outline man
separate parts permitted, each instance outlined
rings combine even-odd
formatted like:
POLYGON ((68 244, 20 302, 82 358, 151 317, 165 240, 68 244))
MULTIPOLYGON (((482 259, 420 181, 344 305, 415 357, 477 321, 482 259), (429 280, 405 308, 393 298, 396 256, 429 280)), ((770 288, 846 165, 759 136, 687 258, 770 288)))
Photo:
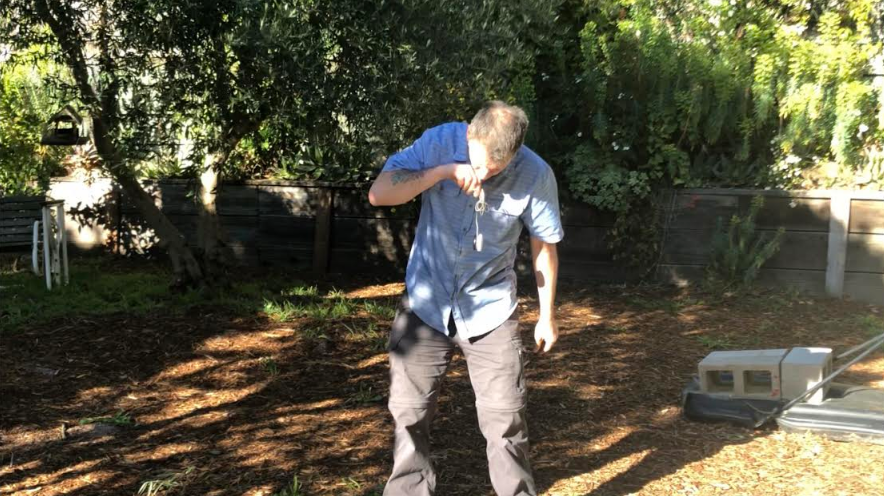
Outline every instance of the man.
POLYGON ((436 480, 429 453, 429 427, 435 412, 440 383, 456 345, 465 355, 476 400, 479 424, 487 443, 487 455, 492 485, 499 496, 536 494, 529 458, 523 350, 518 328, 515 262, 518 240, 523 224, 529 231, 541 313, 533 334, 538 346, 547 352, 558 338, 554 304, 558 264, 556 244, 564 237, 559 212, 556 180, 548 164, 522 144, 529 121, 522 109, 492 100, 479 111, 470 123, 449 123, 428 130, 409 147, 390 157, 369 191, 369 201, 376 206, 400 205, 422 193, 422 208, 406 272, 406 294, 394 320, 389 343, 391 382, 389 408, 395 420, 394 467, 383 494, 417 496, 434 494, 436 480))

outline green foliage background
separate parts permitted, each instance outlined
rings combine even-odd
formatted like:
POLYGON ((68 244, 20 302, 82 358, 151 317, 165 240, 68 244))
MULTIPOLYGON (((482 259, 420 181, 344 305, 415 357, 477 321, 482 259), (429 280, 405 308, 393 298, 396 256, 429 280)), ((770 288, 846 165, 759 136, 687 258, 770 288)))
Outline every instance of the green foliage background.
POLYGON ((56 102, 53 94, 44 83, 45 78, 61 73, 53 64, 44 61, 35 63, 4 64, 0 73, 0 195, 30 194, 47 189, 50 176, 61 171, 60 162, 64 151, 39 145, 43 125, 55 111, 56 102))
MULTIPOLYGON (((227 0, 210 4, 128 0, 114 4, 139 14, 120 17, 120 49, 139 72, 121 75, 114 83, 125 85, 121 122, 115 123, 121 147, 143 177, 194 176, 199 159, 221 132, 218 123, 261 114, 261 124, 245 136, 228 162, 225 178, 273 177, 344 182, 368 182, 386 155, 408 144, 425 128, 447 120, 467 120, 485 98, 501 98, 524 106, 532 120, 528 142, 556 168, 566 194, 618 215, 609 239, 624 262, 646 266, 656 254, 655 193, 667 187, 734 186, 766 188, 881 188, 884 183, 884 75, 882 48, 884 6, 874 0, 518 0, 279 2, 272 0, 227 0), (213 85, 219 75, 234 82, 221 101, 213 85), (215 51, 200 51, 214 42, 229 66, 219 71, 215 51), (146 53, 134 64, 138 46, 146 53)), ((0 187, 10 193, 40 186, 57 166, 58 157, 33 144, 50 109, 72 102, 61 71, 47 59, 36 66, 23 63, 18 45, 14 64, 0 56, 0 187)), ((6 18, 0 34, 10 38, 16 22, 6 18)), ((27 9, 25 0, 5 0, 27 9)))

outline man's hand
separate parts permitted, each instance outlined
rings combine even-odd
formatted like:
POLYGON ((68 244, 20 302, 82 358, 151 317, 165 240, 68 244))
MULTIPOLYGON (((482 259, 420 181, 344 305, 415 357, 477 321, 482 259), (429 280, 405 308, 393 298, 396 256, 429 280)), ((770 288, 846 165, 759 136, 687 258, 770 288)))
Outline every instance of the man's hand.
POLYGON ((454 163, 447 166, 450 170, 449 174, 449 178, 456 182, 458 186, 466 193, 478 198, 481 187, 481 182, 478 178, 473 167, 469 164, 454 163))
POLYGON ((549 318, 541 316, 535 327, 534 338, 536 343, 536 347, 535 351, 549 352, 558 339, 558 326, 555 318, 549 318))
POLYGON ((558 339, 558 327, 556 321, 555 298, 558 268, 558 261, 557 248, 555 244, 547 243, 531 236, 530 242, 538 291, 538 299, 540 310, 540 316, 535 328, 535 340, 537 344, 537 350, 549 351, 558 339))

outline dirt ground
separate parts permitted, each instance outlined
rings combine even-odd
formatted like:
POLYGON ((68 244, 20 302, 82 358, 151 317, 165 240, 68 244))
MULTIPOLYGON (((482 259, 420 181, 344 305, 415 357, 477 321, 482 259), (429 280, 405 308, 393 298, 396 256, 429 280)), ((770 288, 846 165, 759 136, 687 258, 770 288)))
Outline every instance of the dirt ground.
MULTIPOLYGON (((236 317, 220 309, 202 308, 184 315, 154 314, 138 318, 121 315, 60 321, 0 336, 0 494, 78 495, 135 495, 147 480, 172 481, 166 494, 211 495, 272 495, 297 475, 304 494, 379 494, 390 465, 391 421, 386 410, 387 368, 383 342, 390 321, 361 310, 345 317, 277 323, 262 317, 236 317), (132 419, 79 425, 83 418, 115 415, 122 411, 132 419), (374 326, 381 336, 360 332, 374 326)), ((820 436, 789 434, 770 428, 754 431, 729 425, 695 423, 681 418, 679 395, 699 361, 710 349, 824 345, 840 350, 867 339, 878 309, 857 303, 829 301, 777 293, 707 303, 702 296, 656 288, 574 287, 560 291, 561 339, 553 353, 534 356, 528 366, 532 455, 539 490, 548 495, 867 495, 884 494, 884 446, 830 441, 820 436)), ((433 432, 433 456, 439 472, 439 495, 492 495, 465 364, 457 355, 449 372, 433 432)), ((347 289, 347 296, 392 305, 403 286, 393 283, 347 289)), ((878 354, 841 381, 884 386, 884 360, 878 354)), ((527 295, 522 301, 523 333, 530 340, 536 305, 527 295)))

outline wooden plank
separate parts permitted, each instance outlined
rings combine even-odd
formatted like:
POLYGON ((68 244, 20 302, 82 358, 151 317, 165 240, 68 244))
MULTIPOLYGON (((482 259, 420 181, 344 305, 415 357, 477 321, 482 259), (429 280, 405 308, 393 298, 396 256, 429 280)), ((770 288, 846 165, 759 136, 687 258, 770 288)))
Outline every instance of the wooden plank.
POLYGON ((704 195, 696 194, 691 195, 679 194, 676 199, 670 222, 670 228, 710 229, 714 229, 718 218, 722 218, 725 223, 733 215, 738 212, 739 201, 737 196, 704 195))
POLYGON ((420 197, 406 204, 394 207, 374 207, 368 201, 366 189, 341 189, 335 191, 334 200, 334 211, 336 217, 369 218, 382 218, 413 219, 417 218, 420 208, 420 197))
POLYGON ((41 209, 43 205, 43 200, 31 203, 12 203, 0 204, 0 212, 32 211, 41 209))
MULTIPOLYGON (((756 220, 758 227, 762 229, 775 229, 782 227, 788 230, 828 232, 829 214, 829 201, 825 199, 803 198, 771 197, 765 199, 765 203, 756 220)), ((714 229, 718 218, 727 223, 734 214, 743 213, 750 203, 753 196, 745 195, 724 195, 690 194, 679 193, 676 199, 674 211, 672 215, 671 227, 699 229, 703 228, 714 229)))
MULTIPOLYGON (((828 235, 825 233, 797 231, 799 232, 786 232, 781 239, 780 250, 766 263, 765 268, 820 270, 825 270, 828 235)), ((680 229, 670 231, 666 240, 662 260, 663 264, 686 265, 705 265, 708 261, 713 236, 713 232, 708 230, 688 230, 680 229)), ((773 231, 762 231, 771 236, 773 231)))
POLYGON ((4 235, 0 235, 0 245, 17 245, 23 243, 29 245, 32 243, 32 233, 25 234, 19 233, 18 234, 4 235))
POLYGON ((37 206, 36 208, 28 210, 16 210, 0 211, 0 219, 34 218, 39 219, 41 218, 41 207, 37 206))
POLYGON ((871 272, 884 273, 884 234, 872 234, 850 233, 848 237, 847 253, 845 270, 848 272, 871 272))
POLYGON ((851 203, 851 207, 849 229, 850 233, 884 234, 884 201, 868 200, 859 200, 853 199, 851 203))
MULTIPOLYGON (((162 207, 161 194, 158 183, 151 181, 142 181, 141 183, 144 190, 147 194, 153 198, 154 202, 158 207, 162 207)), ((120 191, 120 210, 122 214, 138 214, 139 210, 132 201, 129 195, 122 189, 120 191)), ((173 213, 170 209, 169 213, 173 213)))
POLYGON ((341 218, 335 217, 332 224, 332 250, 330 264, 332 271, 336 272, 353 270, 359 272, 370 271, 372 267, 384 267, 403 268, 407 262, 416 221, 402 219, 373 219, 341 218))
POLYGON ((559 279, 563 281, 580 282, 586 281, 607 282, 621 282, 636 279, 636 274, 626 268, 614 263, 587 263, 575 261, 564 260, 560 260, 559 279))
POLYGON ((258 219, 254 217, 242 216, 221 216, 221 223, 228 242, 231 246, 235 244, 240 244, 247 247, 257 247, 258 243, 258 234, 259 228, 258 219))
POLYGON ((195 215, 199 213, 196 203, 197 199, 193 196, 195 192, 190 186, 186 185, 170 184, 161 182, 156 185, 158 191, 157 204, 166 215, 195 215))
POLYGON ((45 197, 37 195, 16 195, 12 196, 4 196, 0 197, 0 209, 4 205, 20 203, 32 203, 34 202, 41 203, 45 201, 45 197))
POLYGON ((828 232, 830 217, 830 201, 826 199, 769 197, 764 199, 764 204, 756 219, 757 226, 762 229, 777 229, 782 226, 788 231, 805 231, 828 232))
POLYGON ((258 257, 261 265, 268 266, 283 266, 303 269, 310 268, 312 261, 312 248, 308 247, 290 246, 265 246, 263 245, 258 247, 258 257))
POLYGON ((312 217, 316 215, 320 190, 316 188, 270 186, 258 186, 258 207, 260 215, 293 215, 303 217, 312 217))
MULTIPOLYGON (((757 280, 759 285, 784 289, 793 288, 814 295, 825 295, 825 272, 818 270, 766 269, 762 269, 757 280)), ((700 265, 660 264, 657 271, 657 279, 662 282, 676 285, 682 287, 701 283, 705 275, 705 267, 700 265)))
POLYGON ((606 238, 608 229, 604 227, 571 226, 565 228, 565 236, 558 246, 559 257, 561 262, 569 261, 600 263, 613 263, 613 253, 608 247, 606 238))
POLYGON ((4 219, 0 218, 0 232, 8 228, 24 226, 33 226, 35 220, 39 220, 39 218, 12 218, 4 219))
POLYGON ((312 268, 314 273, 319 274, 327 273, 330 250, 331 227, 333 200, 333 192, 329 189, 324 189, 320 191, 320 195, 315 222, 313 257, 313 263, 312 268))
POLYGON ((849 191, 833 196, 830 202, 830 216, 826 272, 826 291, 829 296, 836 297, 841 297, 843 293, 844 279, 847 252, 848 232, 851 210, 851 200, 849 191))
POLYGON ((259 219, 257 237, 259 244, 266 245, 288 246, 294 243, 303 245, 312 248, 315 231, 315 225, 313 219, 295 216, 280 216, 262 215, 259 219))
POLYGON ((845 275, 844 286, 844 295, 856 300, 879 305, 884 305, 884 274, 876 273, 847 272, 845 275))
MULTIPOLYGON (((576 226, 603 227, 608 227, 613 226, 616 216, 610 212, 605 212, 582 202, 573 200, 560 203, 561 216, 563 225, 567 227, 576 226)), ((570 231, 566 229, 566 233, 570 231)))
POLYGON ((258 265, 260 261, 258 247, 254 244, 244 243, 232 240, 228 240, 228 246, 236 261, 241 264, 246 265, 258 265))
POLYGON ((216 199, 219 216, 258 216, 258 191, 256 186, 242 185, 223 185, 216 199))
POLYGON ((33 234, 33 222, 31 225, 17 226, 12 226, 0 227, 0 236, 7 236, 23 234, 33 234))

